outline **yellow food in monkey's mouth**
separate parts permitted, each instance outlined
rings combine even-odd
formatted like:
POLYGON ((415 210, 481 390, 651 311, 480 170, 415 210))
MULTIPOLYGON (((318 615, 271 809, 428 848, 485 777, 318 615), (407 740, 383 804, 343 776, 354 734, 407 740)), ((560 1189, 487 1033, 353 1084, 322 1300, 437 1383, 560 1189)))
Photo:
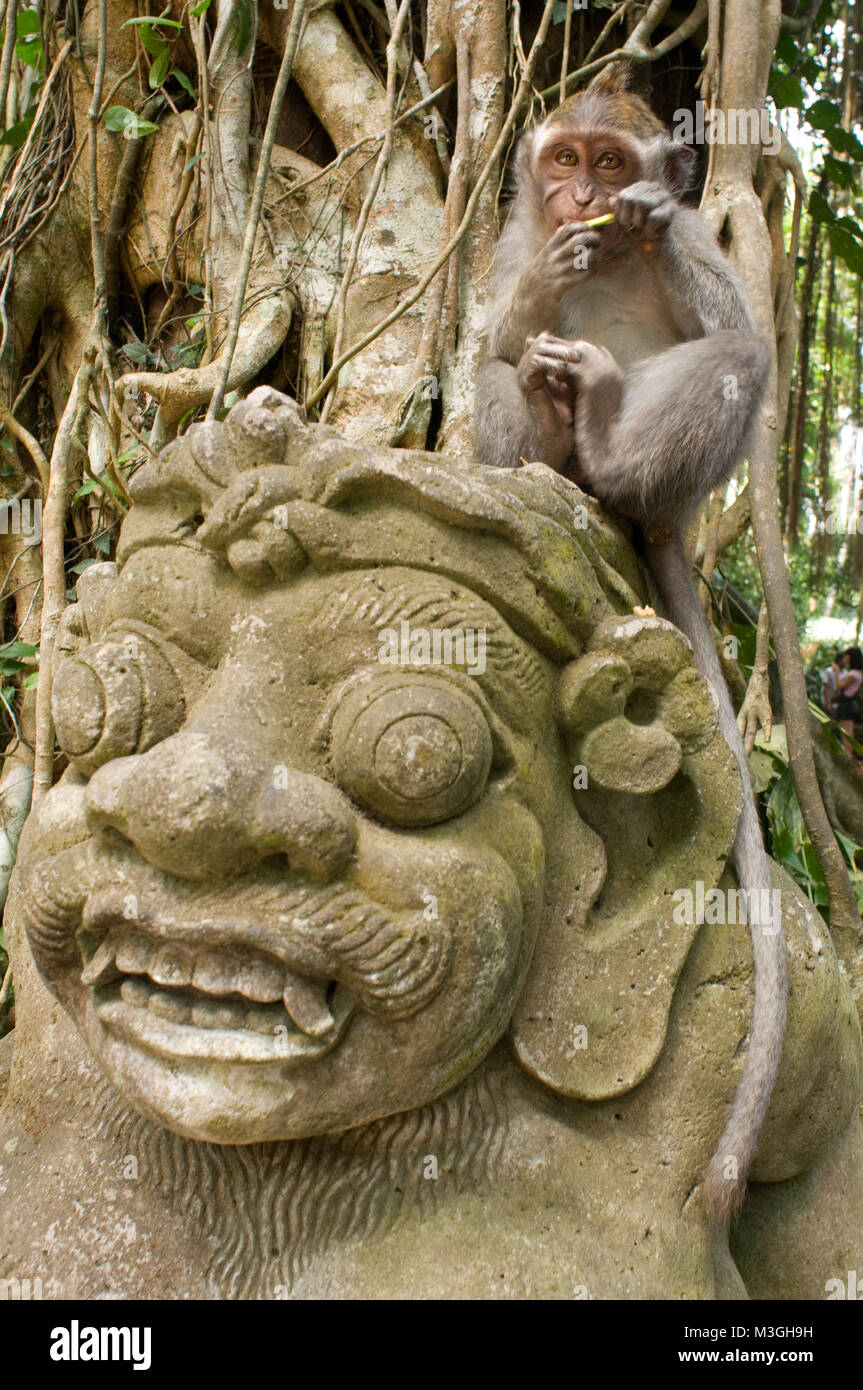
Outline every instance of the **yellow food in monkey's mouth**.
POLYGON ((608 213, 593 219, 583 224, 586 228, 594 228, 612 223, 615 219, 614 213, 608 213))

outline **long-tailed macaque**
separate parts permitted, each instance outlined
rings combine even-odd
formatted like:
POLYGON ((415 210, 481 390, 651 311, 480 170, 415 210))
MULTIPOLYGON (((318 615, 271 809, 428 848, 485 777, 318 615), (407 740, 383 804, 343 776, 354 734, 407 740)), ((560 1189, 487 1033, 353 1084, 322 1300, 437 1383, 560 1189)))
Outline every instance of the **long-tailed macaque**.
MULTIPOLYGON (((625 90, 626 79, 607 73, 565 104, 523 140, 517 155, 517 195, 497 250, 488 327, 488 354, 477 381, 477 437, 480 460, 494 467, 518 467, 521 460, 542 460, 642 526, 647 560, 668 613, 692 643, 696 663, 710 683, 719 707, 720 728, 740 763, 745 799, 734 848, 735 869, 749 904, 772 902, 772 883, 745 755, 728 691, 693 585, 681 538, 700 500, 729 476, 742 459, 769 372, 769 352, 756 332, 743 286, 698 214, 679 201, 687 185, 692 151, 673 140, 643 100, 625 90)), ((749 922, 755 965, 755 1000, 744 1074, 704 1183, 707 1208, 719 1220, 738 1209, 780 1061, 786 1014, 785 949, 780 922, 763 919, 749 922)))

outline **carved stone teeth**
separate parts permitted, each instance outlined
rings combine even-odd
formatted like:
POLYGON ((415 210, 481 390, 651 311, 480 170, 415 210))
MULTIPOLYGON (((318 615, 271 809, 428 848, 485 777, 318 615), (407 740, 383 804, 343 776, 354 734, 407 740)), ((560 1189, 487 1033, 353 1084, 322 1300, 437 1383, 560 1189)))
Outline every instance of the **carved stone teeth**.
POLYGON ((128 978, 123 980, 120 986, 120 995, 124 1002, 135 1007, 146 1007, 153 991, 152 986, 142 979, 138 978, 128 978))
POLYGON ((238 989, 243 963, 240 957, 229 951, 204 951, 196 956, 192 978, 193 985, 205 993, 220 995, 230 994, 238 989))
POLYGON ((129 974, 146 974, 153 951, 153 947, 144 936, 138 933, 131 933, 130 935, 122 937, 117 948, 116 961, 118 969, 129 974))
POLYGON ((191 1014, 191 1002, 179 995, 170 995, 162 991, 154 990, 150 995, 147 1005, 150 1012, 162 1018, 175 1023, 187 1023, 191 1014))
POLYGON ((326 996, 328 981, 314 980, 297 976, 289 972, 284 979, 283 1000, 286 1011, 297 1026, 308 1035, 318 1037, 325 1035, 334 1025, 334 1019, 326 1002, 326 996))
POLYGON ((116 943, 111 937, 107 937, 98 948, 92 957, 83 968, 81 976, 82 983, 87 986, 95 986, 107 979, 112 978, 116 975, 115 959, 116 943))
POLYGON ((189 984, 192 979, 194 964, 193 958, 184 949, 172 945, 161 948, 148 968, 148 973, 153 980, 162 985, 179 987, 189 984))
POLYGON ((310 979, 293 974, 274 961, 245 957, 227 949, 202 950, 195 955, 180 945, 152 943, 140 933, 132 933, 117 941, 107 937, 81 975, 85 983, 95 983, 116 969, 134 977, 123 981, 119 990, 124 1001, 138 1007, 148 1006, 155 1014, 168 1020, 210 1029, 247 1027, 270 1036, 284 1014, 272 1006, 281 1004, 296 1027, 311 1037, 322 1038, 334 1027, 334 1019, 326 1000, 328 981, 310 979), (201 992, 215 996, 241 995, 261 1007, 244 1010, 241 1000, 222 998, 194 1000, 155 989, 155 984, 179 990, 190 984, 201 992), (145 974, 149 980, 133 978, 145 974))
POLYGON ((282 999, 284 984, 284 969, 277 964, 258 959, 243 964, 240 970, 235 988, 245 997, 258 1003, 276 1003, 282 999))
POLYGON ((202 1000, 193 1002, 191 1010, 191 1022, 197 1026, 210 1029, 225 1028, 235 1029, 242 1026, 243 1020, 243 1015, 236 1004, 226 1003, 218 1003, 212 1000, 202 1000))
POLYGON ((284 1013, 281 1008, 256 1007, 248 1010, 245 1014, 244 1022, 246 1027, 256 1032, 272 1036, 280 1020, 284 1023, 284 1013))

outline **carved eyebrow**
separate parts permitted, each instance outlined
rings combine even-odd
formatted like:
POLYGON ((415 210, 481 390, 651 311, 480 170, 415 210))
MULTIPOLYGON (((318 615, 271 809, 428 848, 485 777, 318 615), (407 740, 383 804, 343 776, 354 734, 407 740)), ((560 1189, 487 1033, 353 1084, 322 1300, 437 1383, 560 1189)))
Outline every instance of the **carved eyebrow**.
POLYGON ((361 621, 377 629, 396 627, 404 620, 414 627, 432 630, 481 629, 486 633, 487 668, 483 674, 474 677, 482 687, 499 696, 510 686, 530 699, 536 699, 547 687, 549 676, 543 662, 522 642, 513 636, 501 618, 483 601, 462 595, 454 585, 445 587, 438 582, 419 589, 400 584, 390 587, 373 588, 369 585, 344 590, 330 596, 310 625, 325 634, 361 621))

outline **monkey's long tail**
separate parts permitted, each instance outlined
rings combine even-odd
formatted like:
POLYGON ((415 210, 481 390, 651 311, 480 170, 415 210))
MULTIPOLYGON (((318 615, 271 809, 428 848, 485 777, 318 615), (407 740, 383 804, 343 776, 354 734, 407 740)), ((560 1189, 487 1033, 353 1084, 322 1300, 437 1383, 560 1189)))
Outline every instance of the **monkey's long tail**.
POLYGON ((739 1212, 745 1196, 747 1176, 770 1101, 780 1062, 786 1021, 787 995, 785 944, 780 916, 772 920, 773 888, 768 858, 765 851, 747 761, 726 682, 696 592, 682 544, 676 538, 666 545, 647 544, 647 558, 669 616, 690 640, 697 667, 708 680, 718 703, 719 727, 739 764, 745 798, 732 854, 739 884, 745 892, 754 960, 754 1001, 748 1049, 743 1074, 726 1124, 705 1175, 704 1196, 707 1211, 713 1220, 722 1221, 739 1212), (753 915, 752 905, 762 905, 753 915))

